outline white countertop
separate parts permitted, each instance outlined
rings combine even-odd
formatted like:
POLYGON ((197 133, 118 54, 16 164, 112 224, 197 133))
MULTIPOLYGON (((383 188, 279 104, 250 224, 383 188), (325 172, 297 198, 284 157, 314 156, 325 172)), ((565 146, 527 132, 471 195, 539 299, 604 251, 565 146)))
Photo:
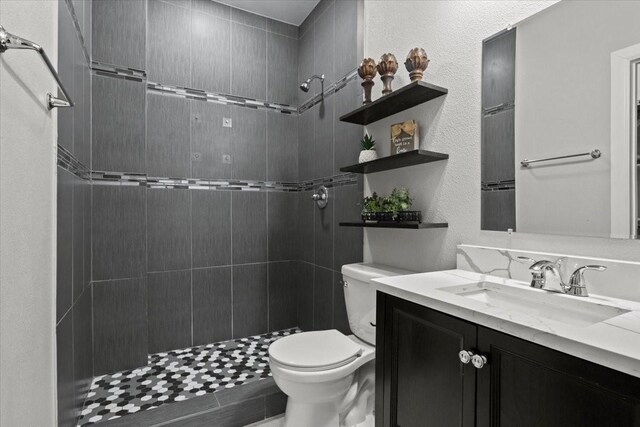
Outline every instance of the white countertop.
MULTIPOLYGON (((627 310, 628 312, 603 321, 585 326, 577 326, 518 310, 495 307, 483 302, 442 290, 446 287, 486 282, 518 287, 529 287, 529 283, 461 270, 443 271, 375 279, 371 282, 377 290, 462 319, 602 365, 640 378, 640 303, 596 295, 585 298, 568 295, 556 294, 557 298, 578 298, 598 304, 627 310)), ((543 290, 527 289, 536 292, 548 292, 543 290)))

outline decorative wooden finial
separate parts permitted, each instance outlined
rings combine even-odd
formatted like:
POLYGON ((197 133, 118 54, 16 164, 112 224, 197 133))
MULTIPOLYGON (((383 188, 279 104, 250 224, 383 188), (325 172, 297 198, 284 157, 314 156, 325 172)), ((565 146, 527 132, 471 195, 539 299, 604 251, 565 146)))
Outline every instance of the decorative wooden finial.
POLYGON ((364 89, 364 104, 371 102, 371 90, 375 83, 374 83, 373 79, 376 75, 376 65, 375 61, 371 58, 366 58, 362 60, 362 61, 358 69, 358 74, 364 80, 361 84, 364 89))
POLYGON ((420 48, 413 48, 408 54, 405 63, 406 68, 409 73, 411 81, 422 80, 423 74, 427 67, 429 62, 430 62, 424 49, 420 48))
POLYGON ((380 75, 383 82, 383 87, 382 94, 384 95, 388 94, 392 92, 391 84, 397 71, 398 67, 398 63, 395 56, 390 53, 384 53, 381 57, 379 62, 377 66, 377 70, 380 75))

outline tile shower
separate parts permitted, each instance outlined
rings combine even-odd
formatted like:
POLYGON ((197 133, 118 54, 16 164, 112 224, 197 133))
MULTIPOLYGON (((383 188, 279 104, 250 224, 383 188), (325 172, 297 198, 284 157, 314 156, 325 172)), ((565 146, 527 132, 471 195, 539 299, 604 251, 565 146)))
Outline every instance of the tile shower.
MULTIPOLYGON (((362 128, 337 121, 338 116, 360 104, 360 91, 353 72, 362 53, 362 3, 357 1, 321 1, 299 28, 207 0, 119 0, 102 1, 59 0, 59 66, 77 106, 59 113, 58 131, 58 384, 60 425, 76 425, 93 378, 153 365, 153 355, 299 327, 304 330, 335 328, 347 333, 348 329, 339 272, 343 264, 362 260, 362 230, 338 228, 337 223, 358 218, 363 185, 357 178, 340 172, 340 167, 357 161, 362 128), (298 83, 315 73, 325 73, 325 97, 318 93, 319 85, 306 94, 298 90, 298 83), (312 190, 322 183, 330 188, 332 203, 320 211, 311 200, 312 190)), ((241 425, 234 415, 240 411, 257 420, 283 411, 283 399, 272 386, 260 399, 218 399, 222 410, 235 405, 238 411, 227 410, 228 425, 241 425)))

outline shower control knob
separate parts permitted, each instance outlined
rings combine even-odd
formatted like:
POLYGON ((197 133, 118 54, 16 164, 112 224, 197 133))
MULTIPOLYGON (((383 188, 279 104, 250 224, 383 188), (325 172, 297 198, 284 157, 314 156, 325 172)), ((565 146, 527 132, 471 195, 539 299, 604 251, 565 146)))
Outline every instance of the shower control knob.
POLYGON ((487 364, 487 360, 486 356, 476 354, 474 355, 473 355, 471 360, 474 367, 478 369, 482 368, 487 364))
POLYGON ((325 208, 327 206, 329 197, 328 190, 325 186, 320 186, 312 196, 311 195, 312 200, 316 202, 317 206, 321 209, 325 208))
POLYGON ((461 350, 458 354, 460 361, 464 364, 468 364, 472 359, 472 358, 476 356, 470 351, 466 350, 461 350))

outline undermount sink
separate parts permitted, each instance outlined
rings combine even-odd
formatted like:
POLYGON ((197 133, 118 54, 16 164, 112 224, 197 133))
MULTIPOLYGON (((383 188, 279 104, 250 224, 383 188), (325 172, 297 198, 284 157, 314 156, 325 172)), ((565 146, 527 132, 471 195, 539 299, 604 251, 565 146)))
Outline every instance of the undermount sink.
POLYGON ((601 304, 580 297, 566 296, 558 293, 543 291, 522 286, 505 285, 491 282, 480 282, 469 284, 438 288, 442 290, 466 298, 481 302, 489 306, 536 316, 575 326, 584 327, 592 325, 626 313, 628 310, 601 304))

